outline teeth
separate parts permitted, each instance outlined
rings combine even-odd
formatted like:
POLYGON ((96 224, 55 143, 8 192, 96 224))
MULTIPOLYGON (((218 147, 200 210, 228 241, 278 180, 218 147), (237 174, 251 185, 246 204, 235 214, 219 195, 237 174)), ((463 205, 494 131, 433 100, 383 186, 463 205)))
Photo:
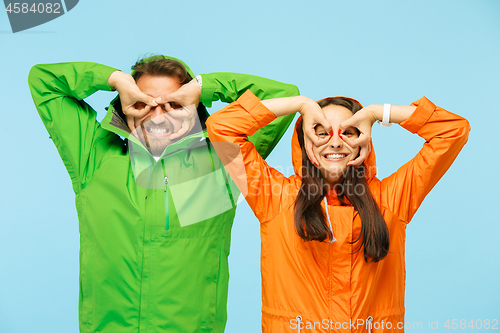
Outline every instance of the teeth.
POLYGON ((343 154, 327 154, 326 157, 328 159, 336 159, 343 158, 347 155, 343 154))
POLYGON ((163 128, 148 128, 148 132, 155 134, 163 134, 167 133, 167 129, 163 128))

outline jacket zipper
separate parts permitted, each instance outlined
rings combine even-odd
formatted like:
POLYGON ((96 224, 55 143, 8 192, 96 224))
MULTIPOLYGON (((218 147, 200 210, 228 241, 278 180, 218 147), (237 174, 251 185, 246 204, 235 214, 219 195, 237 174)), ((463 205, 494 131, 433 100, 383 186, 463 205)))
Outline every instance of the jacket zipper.
POLYGON ((164 177, 165 191, 164 189, 165 199, 165 231, 168 232, 169 230, 169 201, 168 182, 168 178, 166 174, 165 167, 163 159, 160 161, 162 162, 162 166, 164 177))

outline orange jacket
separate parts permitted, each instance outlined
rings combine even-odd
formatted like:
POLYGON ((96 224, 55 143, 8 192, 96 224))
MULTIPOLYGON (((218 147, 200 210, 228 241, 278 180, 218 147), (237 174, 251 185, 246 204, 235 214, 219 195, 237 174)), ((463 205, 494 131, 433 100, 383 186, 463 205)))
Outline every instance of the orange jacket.
MULTIPOLYGON (((288 178, 266 164, 246 138, 276 118, 249 90, 235 102, 210 117, 207 123, 209 137, 219 155, 225 162, 232 177, 244 193, 251 208, 261 223, 261 259, 263 311, 262 324, 263 332, 404 332, 405 259, 404 255, 406 226, 427 194, 448 169, 467 140, 470 127, 467 120, 436 106, 424 97, 412 104, 418 107, 409 118, 400 124, 403 128, 424 138, 426 142, 418 154, 394 173, 383 180, 376 178, 375 156, 373 149, 365 161, 369 188, 378 204, 388 226, 390 235, 390 251, 386 258, 377 263, 365 263, 362 250, 354 253, 359 243, 350 244, 361 232, 361 219, 352 206, 341 206, 334 193, 327 194, 328 210, 336 242, 303 241, 296 232, 293 213, 295 199, 301 184, 300 170, 302 165, 301 154, 296 130, 292 140, 292 157, 296 174, 288 178), (236 174, 234 150, 228 155, 227 146, 233 144, 239 147, 246 175, 236 174)), ((300 117, 295 128, 302 125, 300 117)))

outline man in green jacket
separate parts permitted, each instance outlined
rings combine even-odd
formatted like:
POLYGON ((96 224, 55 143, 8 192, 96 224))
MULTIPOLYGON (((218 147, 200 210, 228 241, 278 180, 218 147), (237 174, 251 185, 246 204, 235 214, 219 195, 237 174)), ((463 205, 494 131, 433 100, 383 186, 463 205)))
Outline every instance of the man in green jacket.
MULTIPOLYGON (((208 115, 205 110, 214 101, 233 102, 248 88, 261 99, 299 95, 295 86, 249 75, 226 73, 204 74, 198 77, 181 61, 172 57, 156 56, 136 63, 134 74, 138 82, 110 67, 93 63, 70 63, 35 65, 29 73, 29 86, 37 109, 69 173, 75 193, 81 239, 80 258, 79 324, 81 333, 223 332, 227 318, 228 260, 231 227, 233 222, 238 192, 207 139, 203 121, 208 115), (102 123, 96 121, 96 112, 82 100, 99 90, 111 91, 116 89, 120 95, 113 100, 102 123), (178 62, 187 73, 186 77, 177 73, 166 75, 141 70, 142 64, 162 60, 178 62), (175 104, 198 104, 198 94, 200 103, 194 110, 175 104), (150 138, 146 143, 140 132, 150 138), (164 144, 164 148, 152 147, 164 144)), ((292 117, 281 117, 249 138, 264 158, 271 152, 292 121, 292 117)))

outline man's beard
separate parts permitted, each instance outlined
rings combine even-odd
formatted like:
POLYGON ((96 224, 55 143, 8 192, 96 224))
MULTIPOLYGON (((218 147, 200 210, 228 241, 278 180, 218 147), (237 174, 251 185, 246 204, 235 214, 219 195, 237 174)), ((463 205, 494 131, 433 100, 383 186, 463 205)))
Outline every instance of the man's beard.
POLYGON ((174 126, 166 117, 162 116, 157 117, 144 121, 133 133, 139 140, 147 149, 153 156, 158 157, 162 154, 167 146, 171 143, 170 136, 174 131, 174 126))

